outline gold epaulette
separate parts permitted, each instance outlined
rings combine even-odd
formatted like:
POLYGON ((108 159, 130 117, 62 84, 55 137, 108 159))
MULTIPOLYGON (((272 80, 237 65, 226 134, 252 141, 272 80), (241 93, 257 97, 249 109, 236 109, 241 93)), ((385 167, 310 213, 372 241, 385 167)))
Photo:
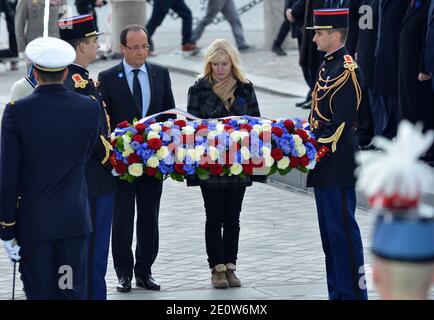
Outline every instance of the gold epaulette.
POLYGON ((14 221, 10 223, 8 223, 4 221, 0 221, 0 224, 3 228, 15 226, 14 225, 17 223, 14 221))
POLYGON ((107 141, 103 135, 100 135, 100 138, 105 148, 106 154, 104 158, 100 163, 104 165, 108 160, 110 155, 110 151, 114 149, 113 148, 111 144, 107 141))
POLYGON ((332 147, 331 147, 333 154, 336 150, 336 147, 337 143, 341 136, 345 126, 345 122, 343 122, 337 129, 333 135, 327 138, 319 138, 318 141, 320 143, 324 143, 322 144, 328 143, 332 143, 332 147))
POLYGON ((358 67, 357 63, 353 60, 352 56, 348 55, 344 55, 344 63, 343 67, 351 71, 355 71, 358 67))
POLYGON ((72 75, 72 80, 75 82, 74 87, 78 89, 79 88, 83 89, 86 88, 87 84, 88 84, 88 80, 83 79, 81 75, 78 73, 76 73, 72 75))

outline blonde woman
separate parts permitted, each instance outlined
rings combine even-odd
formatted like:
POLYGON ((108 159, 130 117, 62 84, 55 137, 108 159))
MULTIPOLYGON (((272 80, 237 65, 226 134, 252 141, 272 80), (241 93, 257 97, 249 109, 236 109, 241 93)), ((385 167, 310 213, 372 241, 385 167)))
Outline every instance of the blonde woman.
MULTIPOLYGON (((251 177, 241 178, 233 176, 211 176, 208 180, 202 181, 198 179, 188 179, 188 186, 200 185, 206 213, 205 239, 209 265, 212 274, 211 279, 212 287, 217 288, 238 287, 242 284, 235 274, 238 249, 238 244, 240 228, 239 219, 246 187, 252 185, 251 177)), ((239 64, 239 54, 237 50, 228 40, 218 39, 209 46, 204 61, 204 72, 189 90, 188 97, 187 112, 204 119, 246 115, 255 116, 260 116, 258 104, 252 83, 247 80, 239 64)))

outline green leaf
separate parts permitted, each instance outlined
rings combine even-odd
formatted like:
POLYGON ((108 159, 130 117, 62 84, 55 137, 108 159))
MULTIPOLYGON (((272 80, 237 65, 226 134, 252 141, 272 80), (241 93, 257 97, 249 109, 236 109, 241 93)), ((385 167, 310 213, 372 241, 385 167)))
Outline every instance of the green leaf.
POLYGON ((209 179, 210 175, 207 173, 205 174, 197 174, 199 179, 201 180, 205 180, 209 179))
POLYGON ((310 170, 306 168, 301 166, 298 166, 297 169, 302 172, 307 174, 309 171, 310 170))
POLYGON ((277 167, 278 166, 274 165, 270 168, 270 170, 268 174, 268 175, 272 175, 276 173, 277 171, 277 167))
POLYGON ((116 147, 118 150, 123 152, 124 151, 124 147, 123 140, 121 136, 120 136, 118 137, 117 138, 116 147))
POLYGON ((161 181, 162 179, 163 181, 163 174, 159 171, 157 171, 156 175, 155 173, 155 178, 161 181))
POLYGON ((178 173, 174 172, 173 171, 170 175, 170 177, 174 180, 179 182, 183 182, 184 180, 184 176, 178 173))
POLYGON ((120 179, 126 181, 130 183, 133 183, 136 178, 136 177, 133 176, 126 172, 127 173, 123 173, 125 174, 121 176, 120 179))
POLYGON ((133 124, 134 127, 137 123, 138 121, 139 120, 135 117, 132 122, 133 124))

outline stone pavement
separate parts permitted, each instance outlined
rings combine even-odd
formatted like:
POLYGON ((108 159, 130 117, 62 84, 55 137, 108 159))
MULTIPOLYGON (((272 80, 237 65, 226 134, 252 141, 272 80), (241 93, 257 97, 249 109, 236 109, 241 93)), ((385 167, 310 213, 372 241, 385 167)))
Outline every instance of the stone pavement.
MULTIPOLYGON (((114 289, 117 282, 111 258, 109 263, 107 279, 109 299, 185 299, 189 300, 218 299, 327 299, 327 294, 323 254, 319 234, 314 201, 311 195, 291 189, 281 188, 268 184, 256 184, 247 190, 241 215, 241 227, 238 266, 238 275, 242 281, 243 287, 221 290, 212 289, 210 285, 210 274, 207 263, 204 241, 204 225, 205 217, 202 198, 199 187, 186 187, 185 184, 169 180, 165 182, 160 214, 160 250, 153 268, 153 274, 162 286, 162 292, 155 292, 134 288, 131 293, 123 294, 119 293, 114 289)), ((374 215, 364 210, 358 210, 357 215, 364 241, 367 273, 369 279, 371 256, 369 249, 374 215)), ((12 267, 1 245, 0 253, 0 299, 11 299, 12 267)), ((368 279, 370 299, 377 299, 377 295, 368 279)), ((21 284, 17 281, 17 296, 22 299, 21 284)))

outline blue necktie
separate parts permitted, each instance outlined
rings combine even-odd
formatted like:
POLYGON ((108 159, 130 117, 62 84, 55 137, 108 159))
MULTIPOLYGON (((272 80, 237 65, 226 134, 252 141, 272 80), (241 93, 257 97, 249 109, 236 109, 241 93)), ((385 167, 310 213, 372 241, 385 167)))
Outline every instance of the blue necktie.
POLYGON ((141 111, 143 107, 142 104, 142 91, 139 79, 138 80, 138 75, 140 71, 140 69, 134 69, 133 71, 134 75, 133 82, 133 97, 136 104, 139 108, 141 111))

